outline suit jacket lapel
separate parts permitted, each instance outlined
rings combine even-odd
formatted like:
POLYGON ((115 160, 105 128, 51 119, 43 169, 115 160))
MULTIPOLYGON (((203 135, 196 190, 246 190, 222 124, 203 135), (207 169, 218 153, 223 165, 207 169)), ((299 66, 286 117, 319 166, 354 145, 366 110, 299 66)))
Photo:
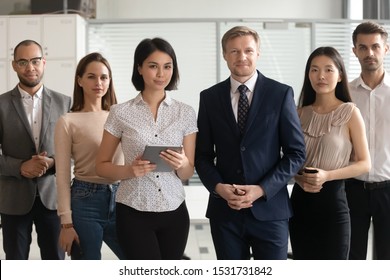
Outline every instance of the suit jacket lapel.
POLYGON ((258 71, 258 76, 254 90, 247 121, 246 127, 246 131, 249 131, 257 115, 260 111, 261 106, 263 99, 265 96, 265 84, 264 86, 265 81, 265 77, 259 72, 258 71))
POLYGON ((221 107, 224 109, 224 113, 233 132, 239 136, 241 134, 240 133, 235 116, 233 111, 231 99, 231 89, 230 78, 228 78, 222 85, 222 91, 221 89, 222 94, 220 94, 220 101, 222 105, 221 107))
POLYGON ((39 151, 41 151, 42 143, 43 140, 49 126, 50 117, 51 113, 51 96, 50 91, 46 90, 45 86, 43 89, 42 102, 42 122, 40 136, 39 151))
POLYGON ((11 92, 13 106, 14 106, 16 111, 19 116, 19 117, 26 129, 32 141, 34 142, 34 138, 33 137, 31 128, 29 123, 27 117, 24 107, 23 107, 21 95, 17 87, 11 92))

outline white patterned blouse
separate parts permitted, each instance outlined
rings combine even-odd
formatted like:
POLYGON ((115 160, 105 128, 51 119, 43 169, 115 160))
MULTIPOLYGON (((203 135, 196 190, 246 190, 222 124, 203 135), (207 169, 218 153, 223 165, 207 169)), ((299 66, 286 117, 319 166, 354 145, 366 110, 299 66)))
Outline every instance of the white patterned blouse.
MULTIPOLYGON (((184 137, 198 131, 197 127, 195 110, 190 106, 173 99, 166 92, 166 97, 160 105, 158 109, 156 121, 146 102, 143 101, 141 93, 134 98, 124 103, 112 106, 104 129, 114 136, 121 139, 121 144, 125 159, 125 164, 131 164, 137 156, 142 154, 146 145, 182 145, 184 137)), ((157 212, 173 211, 181 205, 185 198, 184 188, 181 181, 173 171, 171 172, 151 172, 144 176, 123 180, 121 182, 116 197, 116 201, 140 211, 157 212)))

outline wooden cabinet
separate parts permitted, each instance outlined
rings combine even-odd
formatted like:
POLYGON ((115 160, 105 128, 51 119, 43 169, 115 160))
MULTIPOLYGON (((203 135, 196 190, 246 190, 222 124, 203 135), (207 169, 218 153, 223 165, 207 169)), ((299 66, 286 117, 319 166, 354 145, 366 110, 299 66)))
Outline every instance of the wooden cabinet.
POLYGON ((48 59, 72 59, 80 53, 85 54, 86 44, 86 24, 80 17, 76 16, 71 17, 67 16, 57 16, 55 17, 43 17, 43 25, 42 42, 45 54, 48 59))
POLYGON ((0 17, 0 56, 0 60, 2 60, 7 58, 7 39, 6 41, 7 35, 7 20, 4 18, 2 18, 0 17))
POLYGON ((6 16, 0 17, 0 34, 5 33, 1 38, 6 38, 6 40, 0 42, 0 53, 6 54, 5 58, 0 56, 0 88, 2 92, 14 88, 18 82, 18 78, 12 67, 13 54, 15 46, 20 42, 26 39, 31 39, 36 41, 41 44, 46 61, 46 67, 44 77, 44 82, 47 87, 65 94, 72 96, 74 75, 77 64, 80 58, 84 56, 86 52, 86 32, 87 24, 85 20, 78 15, 73 14, 69 15, 50 15, 6 16), (1 66, 1 63, 4 63, 4 70, 1 66))
POLYGON ((7 84, 8 76, 7 78, 8 72, 7 68, 8 64, 8 61, 0 59, 0 94, 6 92, 8 89, 7 84))
POLYGON ((13 58, 13 54, 15 46, 20 42, 26 39, 31 39, 36 41, 42 45, 41 34, 41 17, 37 16, 33 17, 19 16, 13 16, 8 18, 8 26, 7 30, 8 40, 7 45, 8 53, 8 57, 11 61, 13 58))
POLYGON ((7 52, 7 39, 6 41, 7 35, 7 29, 6 31, 7 25, 7 20, 4 18, 0 18, 0 39, 1 37, 0 41, 0 94, 6 91, 8 87, 7 86, 8 76, 7 63, 8 65, 7 52))

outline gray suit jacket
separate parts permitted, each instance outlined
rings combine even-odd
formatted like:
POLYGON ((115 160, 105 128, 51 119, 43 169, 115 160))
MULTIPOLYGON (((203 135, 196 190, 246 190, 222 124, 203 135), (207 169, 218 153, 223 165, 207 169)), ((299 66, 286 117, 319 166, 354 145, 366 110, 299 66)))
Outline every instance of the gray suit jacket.
POLYGON ((55 176, 55 168, 51 168, 44 176, 31 179, 21 176, 20 169, 22 162, 31 159, 32 156, 44 151, 47 151, 49 157, 54 157, 54 130, 57 119, 62 115, 69 112, 71 104, 71 98, 69 97, 44 87, 42 105, 43 109, 42 120, 42 125, 40 137, 39 150, 37 151, 34 143, 31 129, 23 106, 21 96, 17 86, 12 90, 0 95, 0 144, 1 148, 0 161, 0 213, 14 215, 23 215, 29 212, 32 208, 38 191, 41 199, 43 203, 48 209, 55 210, 57 206, 55 176))

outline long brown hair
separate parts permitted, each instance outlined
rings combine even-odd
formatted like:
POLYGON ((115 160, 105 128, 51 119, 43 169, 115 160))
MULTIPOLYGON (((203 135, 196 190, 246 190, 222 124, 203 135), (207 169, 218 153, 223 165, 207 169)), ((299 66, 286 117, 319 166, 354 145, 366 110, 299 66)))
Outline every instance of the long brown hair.
POLYGON ((104 64, 107 68, 109 72, 110 82, 107 92, 102 99, 102 109, 108 111, 109 111, 112 104, 117 104, 117 100, 114 88, 111 68, 107 60, 101 54, 97 52, 93 52, 85 56, 80 60, 76 69, 74 80, 73 100, 73 104, 71 110, 73 112, 81 111, 84 106, 84 95, 83 88, 79 85, 78 81, 79 77, 82 77, 85 72, 88 65, 92 62, 100 62, 104 64))

